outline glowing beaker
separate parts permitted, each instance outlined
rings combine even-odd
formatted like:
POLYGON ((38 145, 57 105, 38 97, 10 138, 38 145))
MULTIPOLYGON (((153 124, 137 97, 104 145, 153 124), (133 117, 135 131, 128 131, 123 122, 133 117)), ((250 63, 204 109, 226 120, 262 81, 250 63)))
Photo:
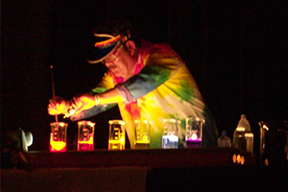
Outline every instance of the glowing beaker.
POLYGON ((151 121, 146 120, 140 121, 142 120, 135 120, 135 136, 134 149, 149 149, 150 143, 150 130, 152 123, 151 121))
POLYGON ((178 129, 180 129, 180 124, 181 124, 180 120, 172 119, 163 119, 163 126, 162 143, 162 147, 163 149, 174 148, 178 148, 178 139, 179 141, 178 133, 178 129))
POLYGON ((108 146, 108 150, 124 150, 125 148, 125 125, 124 121, 120 120, 109 120, 109 137, 108 146))
POLYGON ((186 118, 186 138, 185 136, 186 142, 186 148, 197 148, 201 147, 202 139, 203 125, 205 121, 206 120, 201 119, 197 117, 188 117, 190 118, 186 118))
POLYGON ((93 151, 94 149, 94 131, 95 123, 94 123, 90 121, 80 121, 76 124, 78 124, 78 134, 77 147, 77 151, 93 151))
POLYGON ((66 150, 66 146, 67 142, 66 137, 67 139, 67 130, 68 124, 63 122, 54 122, 50 123, 51 130, 50 137, 50 152, 65 152, 66 150))

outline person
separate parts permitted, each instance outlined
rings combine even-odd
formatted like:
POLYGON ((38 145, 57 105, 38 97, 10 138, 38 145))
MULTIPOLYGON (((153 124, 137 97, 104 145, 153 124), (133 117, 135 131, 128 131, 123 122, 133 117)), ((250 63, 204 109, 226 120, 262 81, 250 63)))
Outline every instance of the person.
POLYGON ((91 92, 76 96, 69 100, 65 100, 60 97, 55 97, 51 99, 48 108, 49 115, 58 115, 62 114, 74 121, 91 117, 118 105, 121 116, 126 125, 126 131, 132 149, 134 145, 134 120, 152 120, 153 122, 150 132, 150 148, 161 148, 162 144, 162 125, 163 119, 172 118, 181 120, 181 129, 179 129, 179 147, 185 147, 185 119, 192 116, 204 119, 202 146, 206 147, 211 146, 217 146, 218 131, 213 116, 204 102, 195 80, 179 55, 168 45, 164 43, 152 43, 144 40, 133 30, 133 26, 128 22, 112 21, 94 29, 95 42, 94 49, 87 61, 91 64, 103 63, 108 69, 101 80, 91 92))

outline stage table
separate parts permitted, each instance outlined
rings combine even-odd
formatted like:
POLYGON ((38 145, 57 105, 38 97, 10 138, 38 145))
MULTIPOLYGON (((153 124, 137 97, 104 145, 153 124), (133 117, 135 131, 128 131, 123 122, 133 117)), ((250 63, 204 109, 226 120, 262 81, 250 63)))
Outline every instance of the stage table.
POLYGON ((70 151, 59 153, 55 153, 35 151, 24 153, 24 155, 32 169, 32 173, 24 170, 11 169, 1 169, 1 191, 70 191, 168 191, 175 190, 180 191, 203 190, 205 191, 229 189, 229 191, 236 191, 264 189, 268 187, 280 189, 286 188, 287 178, 287 168, 275 169, 260 166, 255 163, 255 158, 254 154, 242 153, 235 149, 231 148, 200 148, 196 149, 160 149, 138 150, 127 150, 119 151, 97 150, 89 152, 84 152, 70 151), (238 159, 246 160, 244 162, 238 159))

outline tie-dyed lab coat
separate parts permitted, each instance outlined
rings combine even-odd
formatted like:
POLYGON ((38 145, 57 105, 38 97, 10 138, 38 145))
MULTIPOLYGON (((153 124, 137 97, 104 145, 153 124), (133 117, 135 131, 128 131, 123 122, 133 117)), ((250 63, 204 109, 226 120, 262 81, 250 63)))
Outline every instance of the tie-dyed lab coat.
MULTIPOLYGON (((150 132, 150 148, 161 148, 162 144, 162 119, 173 118, 181 120, 181 128, 179 131, 179 147, 185 146, 185 120, 187 117, 194 116, 205 119, 205 123, 203 129, 203 135, 202 146, 216 146, 216 140, 218 136, 218 132, 214 121, 208 109, 205 105, 196 83, 194 79, 183 61, 174 51, 171 47, 165 44, 152 44, 142 40, 138 53, 138 57, 134 76, 124 82, 121 77, 117 78, 109 71, 105 73, 100 83, 92 91, 93 94, 104 92, 115 87, 126 101, 123 103, 118 103, 119 108, 122 118, 126 124, 126 131, 132 148, 133 147, 135 135, 134 126, 134 120, 152 120, 153 123, 150 132)), ((117 104, 109 104, 94 107, 77 115, 72 116, 70 120, 77 120, 87 118, 95 115, 111 108, 117 104)))

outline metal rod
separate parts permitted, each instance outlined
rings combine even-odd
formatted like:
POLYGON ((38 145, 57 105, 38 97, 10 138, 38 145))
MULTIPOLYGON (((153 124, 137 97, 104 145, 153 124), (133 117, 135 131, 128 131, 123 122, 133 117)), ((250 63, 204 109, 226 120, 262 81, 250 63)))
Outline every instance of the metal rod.
MULTIPOLYGON (((53 65, 51 65, 50 68, 51 74, 51 78, 52 90, 53 98, 55 98, 55 93, 54 82, 53 69, 53 65)), ((55 115, 55 121, 58 122, 58 115, 55 115)))

